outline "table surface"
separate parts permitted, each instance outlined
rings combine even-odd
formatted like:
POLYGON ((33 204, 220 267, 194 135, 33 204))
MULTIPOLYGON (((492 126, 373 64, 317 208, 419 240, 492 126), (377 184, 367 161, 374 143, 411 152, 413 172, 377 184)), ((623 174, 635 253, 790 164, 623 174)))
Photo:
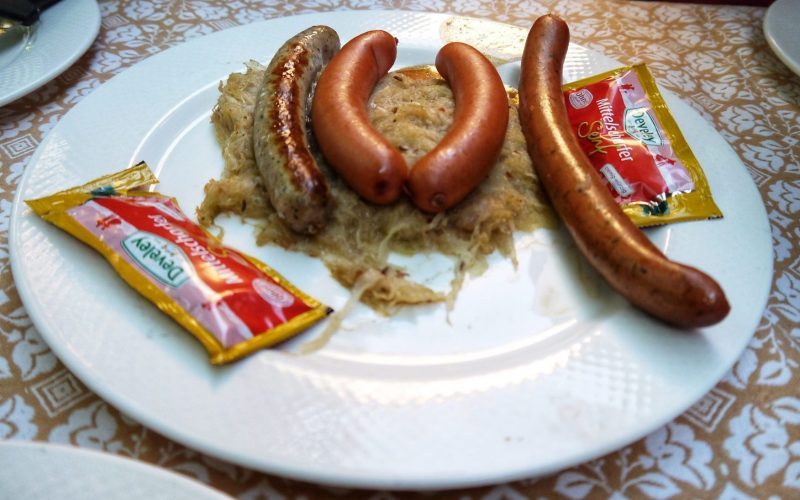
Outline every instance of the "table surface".
POLYGON ((150 55, 198 36, 260 20, 295 14, 345 9, 396 9, 438 12, 489 18, 528 28, 534 18, 549 11, 559 14, 572 26, 573 41, 627 63, 646 62, 662 87, 679 95, 714 125, 743 161, 762 195, 772 227, 775 272, 770 296, 762 321, 741 358, 719 384, 677 419, 636 443, 614 453, 545 478, 439 493, 450 498, 537 496, 616 496, 748 498, 775 494, 786 498, 800 495, 800 321, 800 147, 800 77, 793 74, 771 53, 761 29, 765 8, 753 7, 611 0, 552 0, 499 2, 488 0, 302 1, 293 3, 210 0, 101 0, 102 26, 94 45, 74 65, 44 87, 0 109, 0 395, 0 439, 49 441, 102 450, 133 458, 193 477, 233 496, 252 497, 283 495, 299 496, 374 497, 376 492, 336 489, 284 479, 225 463, 184 447, 128 419, 90 391, 54 357, 30 321, 16 291, 8 257, 8 219, 15 189, 28 162, 45 135, 74 105, 108 79, 150 55))

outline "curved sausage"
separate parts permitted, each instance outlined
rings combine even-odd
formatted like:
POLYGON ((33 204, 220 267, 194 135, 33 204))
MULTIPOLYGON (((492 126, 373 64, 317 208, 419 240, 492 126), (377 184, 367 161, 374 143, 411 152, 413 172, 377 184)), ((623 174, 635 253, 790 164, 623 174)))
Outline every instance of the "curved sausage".
POLYGON ((368 99, 378 80, 386 74, 395 61, 397 40, 387 32, 378 30, 364 33, 346 43, 322 73, 318 82, 312 106, 312 127, 321 151, 328 162, 344 179, 351 188, 368 201, 378 204, 388 204, 397 200, 403 193, 403 186, 408 174, 408 168, 400 152, 373 127, 368 118, 366 107, 368 99))
POLYGON ((668 260, 630 220, 621 210, 582 150, 569 124, 561 86, 561 74, 569 40, 569 29, 564 21, 554 15, 545 15, 535 22, 527 38, 522 60, 519 113, 528 148, 538 175, 555 208, 583 254, 612 287, 638 308, 665 322, 681 327, 691 328, 711 325, 723 320, 730 308, 722 289, 712 278, 697 269, 668 260))
POLYGON ((504 142, 508 121, 508 98, 503 82, 493 64, 475 48, 463 43, 455 42, 445 45, 439 52, 436 59, 436 68, 449 84, 456 100, 453 124, 439 144, 412 167, 407 183, 413 203, 422 210, 430 212, 441 212, 455 205, 476 188, 490 172, 500 153, 504 142))
POLYGON ((286 42, 276 53, 266 70, 264 80, 258 92, 255 107, 253 130, 255 160, 265 185, 270 202, 280 217, 296 232, 317 233, 327 222, 330 202, 327 182, 309 149, 306 126, 310 96, 314 85, 322 69, 339 49, 339 38, 334 30, 326 26, 314 26, 300 33, 286 42))

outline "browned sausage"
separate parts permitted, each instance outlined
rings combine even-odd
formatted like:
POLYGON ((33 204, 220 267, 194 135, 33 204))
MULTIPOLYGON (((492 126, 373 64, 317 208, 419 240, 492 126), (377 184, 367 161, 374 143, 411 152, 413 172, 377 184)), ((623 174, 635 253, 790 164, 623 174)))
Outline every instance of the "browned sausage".
POLYGON ((455 42, 445 45, 439 52, 436 59, 436 68, 449 84, 456 100, 453 124, 439 144, 416 163, 409 174, 408 185, 412 200, 420 209, 430 212, 441 212, 458 203, 482 182, 494 165, 502 148, 508 122, 508 100, 506 91, 498 72, 489 60, 475 48, 463 43, 455 42))
POLYGON ((258 92, 255 106, 253 126, 254 156, 271 204, 284 222, 295 231, 307 233, 317 233, 326 224, 330 205, 328 184, 309 148, 306 126, 310 96, 314 84, 323 68, 339 49, 339 37, 332 28, 325 26, 314 26, 289 39, 274 55, 265 73, 265 77, 258 92))
POLYGON ((535 22, 527 38, 522 60, 519 115, 530 153, 537 173, 555 208, 583 254, 611 286, 635 306, 668 323, 685 328, 708 326, 721 321, 729 311, 730 307, 722 289, 712 278, 697 269, 668 260, 630 220, 621 210, 582 150, 569 124, 562 91, 562 69, 569 42, 569 29, 564 21, 553 15, 545 15, 535 22))
POLYGON ((395 201, 403 194, 403 187, 408 174, 408 168, 400 152, 373 127, 368 118, 366 107, 368 99, 378 80, 386 74, 395 61, 397 40, 387 32, 377 30, 364 33, 346 43, 324 70, 318 82, 312 105, 312 127, 323 156, 355 192, 367 200, 377 204, 387 204, 395 201))

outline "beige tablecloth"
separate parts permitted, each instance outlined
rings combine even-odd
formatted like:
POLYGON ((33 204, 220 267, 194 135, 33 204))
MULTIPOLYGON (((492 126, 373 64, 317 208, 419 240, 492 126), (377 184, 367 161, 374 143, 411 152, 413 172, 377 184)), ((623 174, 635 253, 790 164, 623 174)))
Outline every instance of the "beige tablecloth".
POLYGON ((706 118, 732 146, 747 167, 764 200, 772 227, 775 274, 766 312, 746 351, 718 385, 677 419, 638 442, 606 456, 545 478, 443 493, 450 498, 583 497, 588 496, 746 498, 776 494, 784 498, 800 496, 800 298, 800 147, 800 81, 771 53, 762 33, 763 8, 598 0, 551 0, 527 1, 451 0, 347 1, 305 0, 299 2, 198 0, 115 0, 100 2, 102 21, 101 33, 89 51, 59 77, 24 98, 0 108, 0 389, 0 438, 68 443, 131 457, 197 478, 232 495, 250 498, 284 495, 391 498, 374 492, 349 491, 296 482, 230 465, 177 444, 130 420, 86 389, 79 379, 58 362, 30 321, 14 286, 8 255, 8 219, 15 188, 37 145, 62 116, 105 81, 151 55, 205 34, 260 20, 303 13, 345 9, 395 9, 442 12, 495 19, 527 28, 539 14, 554 11, 570 22, 574 41, 627 63, 645 61, 662 86, 679 95, 706 118))

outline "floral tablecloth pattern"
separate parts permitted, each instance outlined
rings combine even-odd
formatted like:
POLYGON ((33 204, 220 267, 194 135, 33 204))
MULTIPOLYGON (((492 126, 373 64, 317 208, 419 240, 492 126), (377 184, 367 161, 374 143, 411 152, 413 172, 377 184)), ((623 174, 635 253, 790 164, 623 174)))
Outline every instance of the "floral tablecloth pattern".
POLYGON ((85 388, 54 356, 29 320, 15 288, 8 255, 8 225, 14 191, 31 156, 43 138, 74 105, 114 75, 153 54, 196 37, 248 23, 288 15, 346 9, 396 9, 437 12, 489 18, 527 28, 537 16, 552 10, 570 22, 574 41, 627 63, 646 62, 661 85, 682 97, 718 129, 746 165, 763 198, 772 228, 775 272, 769 302, 754 337, 740 359, 720 383, 680 417, 636 443, 614 453, 545 478, 439 493, 446 498, 595 497, 706 497, 731 498, 800 497, 800 223, 800 80, 771 53, 761 30, 764 8, 599 0, 384 0, 307 0, 292 2, 244 0, 101 0, 102 28, 91 49, 64 73, 40 89, 0 109, 0 439, 66 443, 136 458, 192 477, 240 498, 318 497, 322 496, 388 498, 420 494, 340 490, 294 481, 245 469, 192 451, 135 423, 85 388))

